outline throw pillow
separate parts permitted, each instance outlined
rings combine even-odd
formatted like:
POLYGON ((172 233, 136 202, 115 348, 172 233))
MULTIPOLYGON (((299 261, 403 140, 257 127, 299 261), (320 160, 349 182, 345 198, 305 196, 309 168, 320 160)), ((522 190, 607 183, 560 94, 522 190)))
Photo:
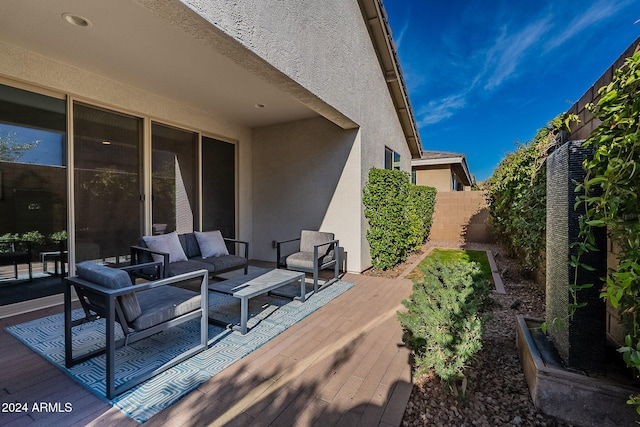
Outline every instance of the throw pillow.
MULTIPOLYGON (((154 236, 144 236, 143 239, 148 248, 155 251, 167 253, 169 254, 169 262, 171 263, 181 261, 186 261, 188 260, 180 243, 177 232, 173 232, 154 236)), ((163 256, 152 254, 155 262, 163 262, 163 256)))
POLYGON ((214 231, 204 232, 194 232, 199 245, 201 254, 203 258, 212 257, 216 257, 225 255, 229 255, 226 245, 219 229, 214 231))

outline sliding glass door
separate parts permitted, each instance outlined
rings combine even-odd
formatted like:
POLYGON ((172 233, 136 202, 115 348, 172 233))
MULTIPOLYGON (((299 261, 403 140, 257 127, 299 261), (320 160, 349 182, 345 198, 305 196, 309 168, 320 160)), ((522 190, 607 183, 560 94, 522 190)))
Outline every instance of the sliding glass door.
POLYGON ((186 130, 154 122, 148 117, 127 114, 75 101, 68 107, 65 95, 46 95, 0 84, 0 306, 58 293, 63 290, 61 277, 70 270, 68 261, 78 262, 89 260, 121 266, 129 261, 130 249, 148 231, 158 235, 174 231, 182 233, 198 230, 220 230, 224 237, 236 238, 236 145, 186 130), (73 231, 74 245, 67 245, 69 226, 73 231), (68 138, 66 125, 71 120, 73 134, 68 138), (70 154, 66 142, 73 142, 70 154), (68 171, 67 158, 74 168, 68 171))
POLYGON ((152 228, 154 234, 163 234, 175 231, 179 233, 193 232, 197 227, 198 201, 197 133, 187 131, 159 124, 152 123, 152 228))
POLYGON ((74 126, 75 232, 76 236, 75 255, 76 262, 84 260, 97 260, 118 264, 126 259, 130 252, 130 245, 136 244, 143 230, 142 223, 141 156, 143 119, 82 104, 76 103, 73 110, 74 126))

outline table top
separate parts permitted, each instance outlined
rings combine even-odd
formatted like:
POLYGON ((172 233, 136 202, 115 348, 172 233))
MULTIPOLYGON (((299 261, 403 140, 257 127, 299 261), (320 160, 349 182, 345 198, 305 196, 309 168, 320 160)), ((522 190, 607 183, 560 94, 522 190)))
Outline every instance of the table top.
POLYGON ((214 291, 231 294, 236 297, 251 297, 268 291, 300 279, 304 280, 304 273, 281 269, 273 269, 263 273, 246 275, 209 285, 209 289, 214 291))

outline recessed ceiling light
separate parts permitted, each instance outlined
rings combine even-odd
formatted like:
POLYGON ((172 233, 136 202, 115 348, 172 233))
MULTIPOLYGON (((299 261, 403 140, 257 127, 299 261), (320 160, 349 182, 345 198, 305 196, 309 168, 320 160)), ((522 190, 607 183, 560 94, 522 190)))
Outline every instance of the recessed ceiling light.
POLYGON ((265 108, 265 105, 263 104, 258 103, 258 104, 253 105, 257 108, 265 108))
POLYGON ((85 18, 78 15, 73 14, 69 13, 66 13, 61 16, 67 21, 67 22, 75 26, 82 27, 89 27, 91 26, 91 22, 85 18))
POLYGON ((101 144, 106 145, 111 145, 111 141, 107 140, 105 140, 101 142, 103 143, 101 144))

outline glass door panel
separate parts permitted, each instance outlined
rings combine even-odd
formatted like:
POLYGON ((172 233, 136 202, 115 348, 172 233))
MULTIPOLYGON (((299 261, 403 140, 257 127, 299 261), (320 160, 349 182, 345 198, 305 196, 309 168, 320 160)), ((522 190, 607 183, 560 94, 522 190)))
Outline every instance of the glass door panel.
POLYGON ((224 237, 235 238, 236 215, 235 208, 235 145, 203 136, 202 143, 202 211, 203 215, 202 222, 204 231, 215 230, 220 230, 224 237))
POLYGON ((60 278, 53 278, 54 274, 60 275, 60 262, 65 263, 60 250, 66 243, 67 211, 66 160, 66 100, 52 97, 0 84, 0 306, 62 292, 63 288, 60 278), (51 268, 55 260, 56 270, 51 268))
POLYGON ((159 124, 152 123, 152 224, 153 234, 163 234, 175 231, 179 233, 192 232, 197 221, 198 204, 197 189, 198 172, 197 165, 197 134, 195 133, 159 124))
POLYGON ((142 232, 142 215, 140 165, 143 123, 142 119, 98 108, 76 103, 74 107, 74 155, 76 250, 76 261, 89 260, 100 260, 117 264, 128 258, 131 244, 136 244, 142 232))

